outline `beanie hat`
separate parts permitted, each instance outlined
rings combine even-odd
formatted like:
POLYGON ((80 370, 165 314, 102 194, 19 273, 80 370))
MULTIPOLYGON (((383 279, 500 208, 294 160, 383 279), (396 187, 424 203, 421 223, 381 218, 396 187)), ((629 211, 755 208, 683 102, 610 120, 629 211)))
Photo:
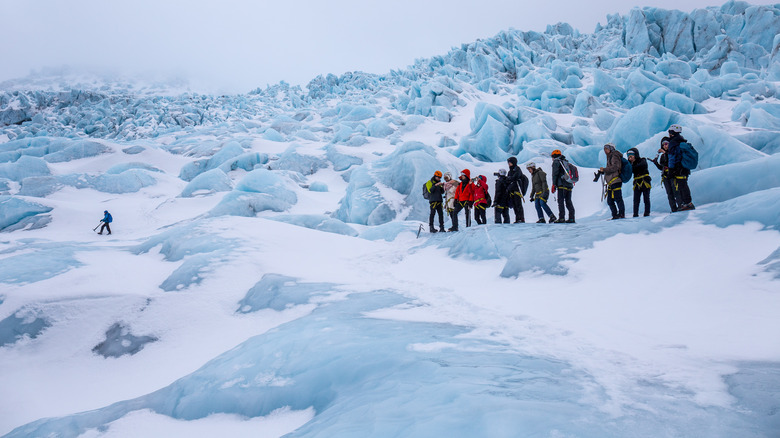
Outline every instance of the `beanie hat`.
POLYGON ((452 177, 451 172, 445 172, 447 173, 443 173, 445 174, 443 175, 445 179, 452 179, 452 177))

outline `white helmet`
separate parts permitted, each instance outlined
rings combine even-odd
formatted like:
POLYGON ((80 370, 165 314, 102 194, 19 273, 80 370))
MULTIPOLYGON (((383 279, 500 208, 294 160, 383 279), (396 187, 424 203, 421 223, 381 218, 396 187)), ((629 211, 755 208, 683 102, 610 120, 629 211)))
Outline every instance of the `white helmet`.
POLYGON ((536 164, 534 162, 530 162, 526 164, 526 168, 536 168, 536 164))
POLYGON ((682 126, 681 126, 678 124, 674 124, 670 126, 669 131, 670 132, 681 133, 682 131, 682 126))

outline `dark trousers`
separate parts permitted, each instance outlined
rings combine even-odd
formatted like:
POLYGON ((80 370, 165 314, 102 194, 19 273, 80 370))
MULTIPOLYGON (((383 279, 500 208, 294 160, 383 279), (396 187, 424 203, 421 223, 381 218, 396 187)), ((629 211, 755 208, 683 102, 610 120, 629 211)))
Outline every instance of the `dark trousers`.
POLYGON ((429 229, 434 230, 434 219, 436 214, 438 213, 440 227, 443 231, 444 227, 444 223, 443 208, 442 202, 429 202, 430 208, 429 225, 429 229))
POLYGON ((103 223, 100 229, 99 234, 102 234, 104 229, 106 229, 109 235, 111 234, 111 230, 108 222, 103 222, 103 223))
POLYGON ((643 198, 644 202, 644 216, 649 216, 651 208, 650 200, 650 196, 651 188, 644 184, 639 185, 635 185, 633 193, 633 215, 634 217, 638 216, 640 202, 643 198))
POLYGON ((479 224, 486 224, 486 205, 488 204, 483 203, 474 206, 474 213, 475 221, 479 224))
POLYGON ((496 224, 506 223, 506 224, 510 223, 509 208, 505 206, 495 206, 494 209, 494 216, 496 224))
POLYGON ((612 214, 612 218, 625 217, 625 207, 622 194, 622 181, 619 180, 610 184, 607 190, 607 202, 612 214))
POLYGON ((678 205, 675 196, 673 184, 670 178, 664 177, 662 180, 667 196, 668 201, 672 212, 676 212, 678 209, 678 205))
POLYGON ((688 184, 688 176, 675 176, 673 180, 674 192, 675 199, 679 207, 681 207, 692 202, 692 198, 688 184))
POLYGON ((522 192, 510 192, 509 199, 509 205, 512 209, 514 213, 515 217, 515 222, 524 222, 524 212, 522 203, 523 203, 522 192))
POLYGON ((566 216, 566 210, 568 210, 569 218, 573 220, 575 217, 575 210, 571 199, 572 195, 572 189, 560 188, 559 186, 557 197, 558 208, 559 212, 558 219, 565 220, 566 216))
POLYGON ((470 207, 467 201, 455 201, 455 208, 452 214, 452 221, 454 230, 458 230, 458 215, 461 210, 465 210, 465 217, 466 227, 470 227, 471 223, 470 207))

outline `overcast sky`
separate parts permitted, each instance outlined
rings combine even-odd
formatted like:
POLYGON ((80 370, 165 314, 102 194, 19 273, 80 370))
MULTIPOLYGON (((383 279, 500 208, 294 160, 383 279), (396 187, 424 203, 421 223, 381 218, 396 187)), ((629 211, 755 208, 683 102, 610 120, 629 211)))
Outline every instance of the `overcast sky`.
POLYGON ((305 85, 318 74, 360 71, 383 73, 412 64, 415 59, 447 53, 451 48, 481 38, 488 38, 505 29, 544 31, 548 24, 567 22, 584 33, 591 33, 598 22, 605 24, 607 14, 626 13, 634 6, 655 6, 689 12, 696 8, 723 4, 704 0, 386 0, 244 0, 69 0, 0 0, 3 42, 0 46, 0 80, 22 77, 39 68, 69 66, 73 68, 108 69, 126 74, 151 73, 186 77, 199 87, 207 86, 213 91, 244 92, 284 80, 292 84, 305 85))

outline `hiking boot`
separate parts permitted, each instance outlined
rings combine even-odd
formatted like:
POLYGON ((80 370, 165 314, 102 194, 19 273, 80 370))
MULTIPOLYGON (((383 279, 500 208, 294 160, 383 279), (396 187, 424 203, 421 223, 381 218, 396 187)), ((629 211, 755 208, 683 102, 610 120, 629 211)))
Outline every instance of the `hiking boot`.
POLYGON ((536 223, 546 223, 545 219, 544 218, 540 218, 536 223))
POLYGON ((575 223, 575 219, 573 217, 569 217, 571 218, 567 220, 566 223, 575 223))
POLYGON ((436 233, 439 231, 436 228, 432 227, 430 227, 430 233, 436 233))
POLYGON ((567 223, 567 220, 566 222, 565 218, 562 217, 560 218, 559 219, 554 222, 556 223, 567 223))
POLYGON ((453 228, 450 228, 446 231, 451 232, 457 232, 458 230, 458 228, 457 228, 451 227, 453 228))
POLYGON ((695 206, 691 203, 689 203, 682 206, 677 210, 679 211, 695 210, 695 206))
POLYGON ((639 215, 637 214, 633 214, 634 219, 635 218, 639 217, 639 215))
POLYGON ((555 215, 551 215, 553 216, 550 216, 548 223, 553 223, 557 221, 557 219, 555 215))

